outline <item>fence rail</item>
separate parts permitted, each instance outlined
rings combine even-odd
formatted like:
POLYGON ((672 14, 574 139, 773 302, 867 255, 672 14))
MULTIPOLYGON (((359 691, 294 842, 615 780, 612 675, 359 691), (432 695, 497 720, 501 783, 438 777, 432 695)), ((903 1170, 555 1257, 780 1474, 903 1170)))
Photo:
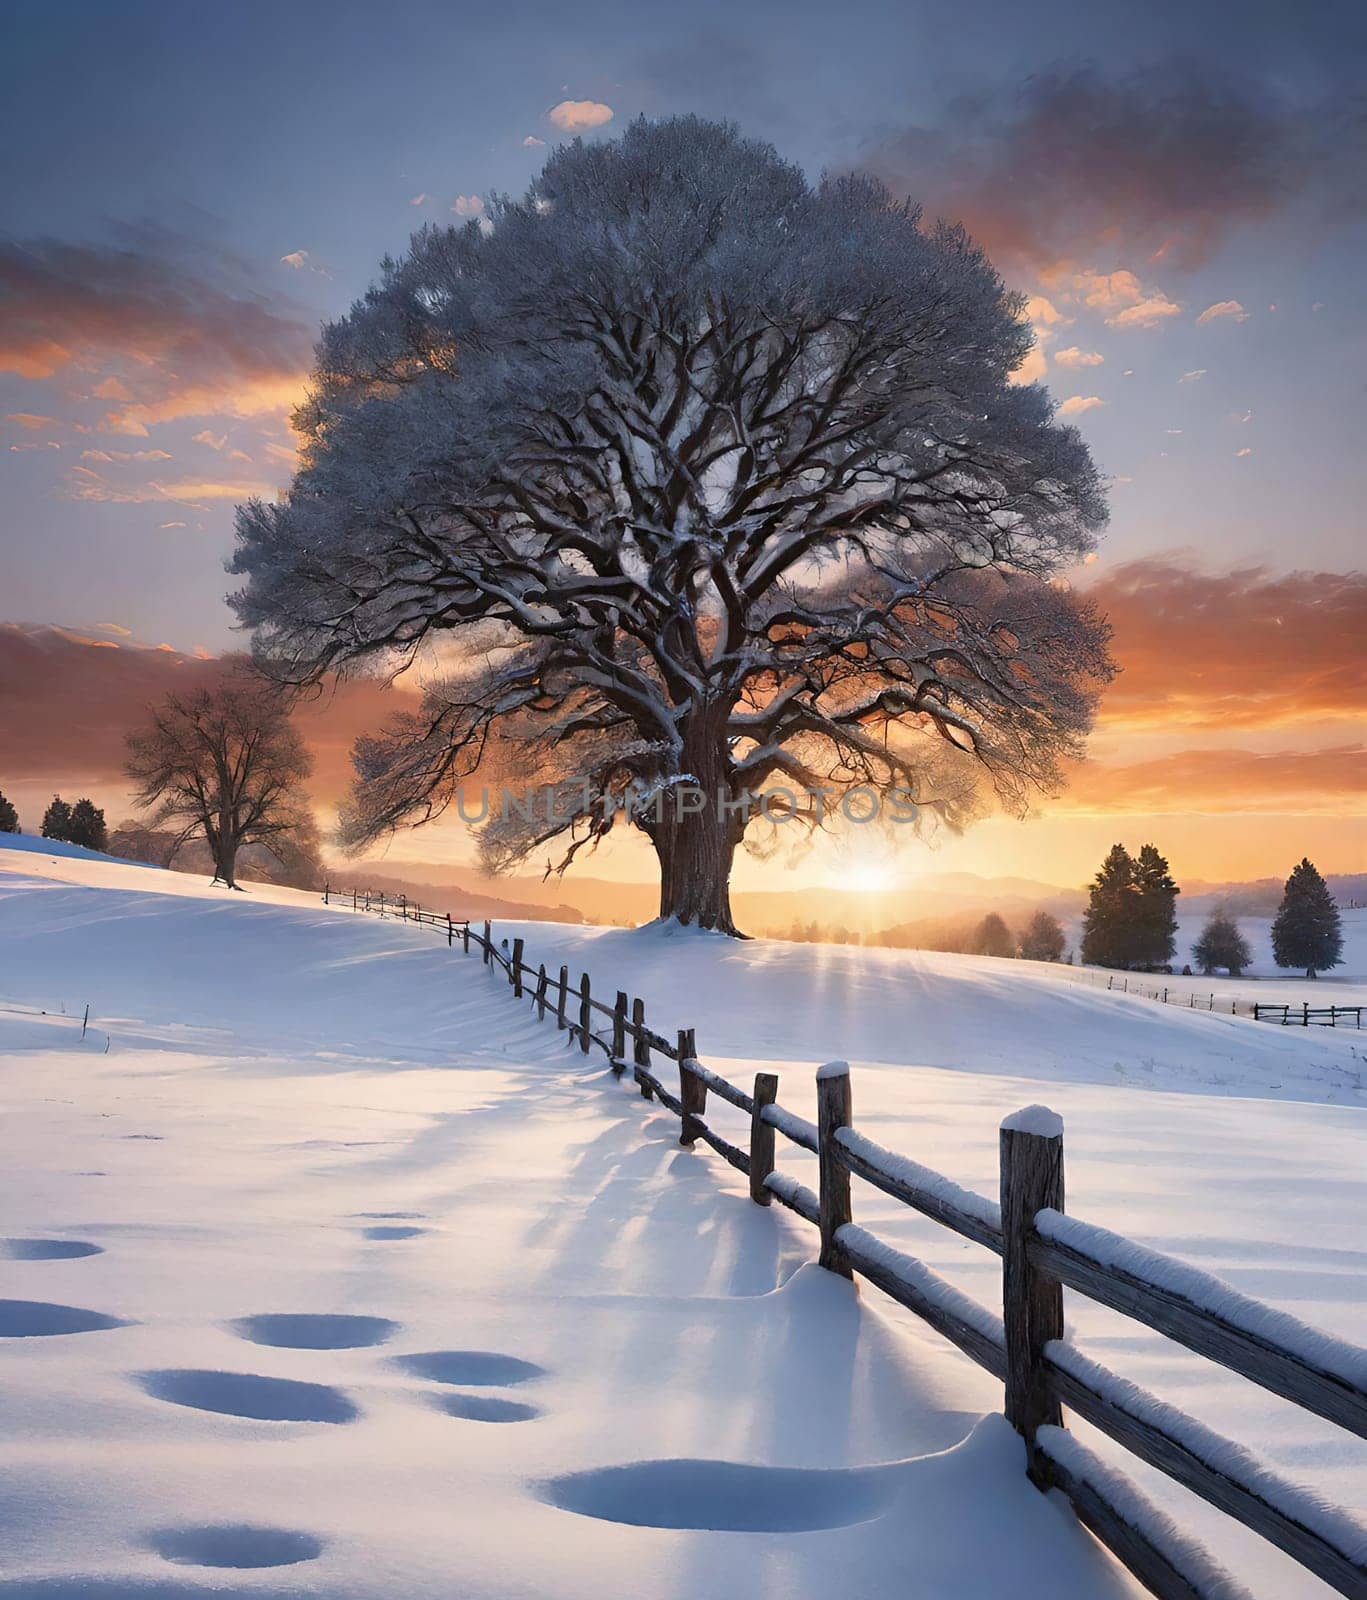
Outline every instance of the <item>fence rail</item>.
MULTIPOLYGON (((703 1142, 749 1179, 750 1197, 762 1206, 776 1201, 820 1231, 820 1264, 847 1277, 861 1275, 1005 1384, 1005 1414, 1026 1442, 1028 1475, 1042 1489, 1061 1489, 1084 1524, 1159 1600, 1233 1600, 1245 1591, 1122 1477, 1064 1428, 1064 1405, 1133 1454, 1253 1530, 1345 1597, 1367 1596, 1367 1526, 1281 1475, 1239 1445, 1089 1358, 1064 1339, 1063 1288, 1108 1306, 1361 1438, 1367 1438, 1367 1350, 1315 1329, 1182 1262, 1068 1215, 1064 1209, 1062 1120, 1042 1107, 1026 1108, 1001 1124, 997 1203, 875 1143, 853 1127, 851 1076, 846 1062, 830 1062, 817 1073, 818 1123, 814 1125, 777 1103, 778 1076, 760 1072, 749 1093, 699 1062, 692 1029, 679 1030, 672 1042, 646 1024, 644 1003, 619 990, 611 1006, 593 997, 587 972, 574 987, 564 965, 555 977, 526 963, 523 938, 496 943, 492 930, 404 904, 397 915, 430 926, 504 973, 516 996, 531 994, 539 1017, 549 1012, 584 1053, 597 1044, 619 1079, 629 1071, 641 1094, 680 1117, 682 1145, 703 1142), (851 1178, 859 1179, 1002 1258, 1002 1311, 993 1311, 853 1221, 851 1178), (817 1156, 819 1187, 814 1191, 776 1166, 776 1135, 817 1156), (705 1119, 709 1093, 750 1118, 748 1149, 725 1139, 705 1119), (655 1065, 657 1055, 678 1067, 677 1093, 655 1065), (594 1032, 594 1016, 610 1019, 611 1033, 594 1032)), ((339 897, 329 886, 324 899, 375 911, 382 909, 352 890, 339 897)))
POLYGON ((1292 1026, 1351 1026, 1361 1030, 1363 1012, 1367 1007, 1352 1005, 1313 1006, 1308 1003, 1272 1003, 1235 996, 1223 996, 1213 991, 1199 993, 1184 986, 1180 977, 1173 984, 1143 984, 1132 974, 1104 973, 1076 967, 1071 975, 1074 979, 1099 985, 1104 975, 1106 990, 1153 1000, 1181 1008, 1235 1015, 1292 1026))

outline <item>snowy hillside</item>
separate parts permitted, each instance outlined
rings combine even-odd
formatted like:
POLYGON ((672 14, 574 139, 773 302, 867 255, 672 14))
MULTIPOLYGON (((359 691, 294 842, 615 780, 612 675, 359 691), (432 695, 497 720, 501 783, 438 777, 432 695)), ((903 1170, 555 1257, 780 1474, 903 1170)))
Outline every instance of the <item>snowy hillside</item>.
MULTIPOLYGON (((7 1450, 0 1476, 0 1600, 240 1594, 374 1599, 625 1594, 687 1600, 744 1593, 1101 1600, 1137 1593, 1055 1504, 1027 1486, 994 1382, 869 1288, 858 1294, 811 1266, 814 1237, 789 1216, 753 1207, 722 1163, 677 1148, 677 1126, 517 1007, 500 981, 423 930, 330 908, 289 889, 230 895, 179 873, 0 848, 0 1088, 7 1251, 0 1325, 7 1450)), ((1172 1251, 1336 1333, 1360 1338, 1364 1293, 1364 1039, 1165 1009, 1020 962, 525 925, 528 955, 645 995, 655 1027, 695 1026, 701 1055, 740 1083, 761 1066, 780 1071, 784 1104, 809 1115, 814 1064, 836 1054, 853 1061, 856 1121, 876 1139, 992 1194, 1001 1114, 1046 1099, 1067 1119, 1069 1211, 1172 1251)), ((1367 1497, 1367 1452, 1330 1428, 1107 1313, 1070 1303, 1078 1343, 1347 1505, 1367 1497)), ((1125 1466, 1270 1600, 1327 1592, 1253 1537, 1126 1460, 1125 1466)), ((987 1301, 994 1298, 995 1259, 860 1187, 855 1216, 987 1301)), ((810 1182, 798 1151, 782 1163, 810 1182)))

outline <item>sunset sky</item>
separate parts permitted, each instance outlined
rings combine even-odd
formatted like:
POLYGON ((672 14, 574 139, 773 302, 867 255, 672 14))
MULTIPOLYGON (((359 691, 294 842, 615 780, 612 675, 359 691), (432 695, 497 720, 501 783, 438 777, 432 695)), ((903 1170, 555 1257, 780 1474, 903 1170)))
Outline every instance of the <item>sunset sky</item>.
MULTIPOLYGON (((1096 559, 1073 575, 1111 614, 1122 673, 1107 695, 1089 761, 1031 823, 994 819, 934 851, 908 842, 890 856, 866 840, 826 848, 801 869, 808 878, 952 868, 1077 883, 1112 841, 1155 839, 1192 878, 1282 876, 1307 851, 1328 871, 1367 869, 1363 538, 1367 444, 1367 10, 1358 4, 1174 3, 864 3, 485 5, 9 4, 0 24, 0 783, 33 827, 52 788, 88 789, 122 816, 121 734, 151 698, 239 639, 224 601, 234 502, 287 484, 293 455, 288 412, 301 395, 318 323, 343 311, 416 225, 478 216, 491 190, 521 191, 556 140, 614 135, 631 117, 689 110, 731 118, 816 172, 866 166, 934 212, 966 221, 1009 282, 1027 292, 1039 346, 1022 379, 1045 381, 1111 481, 1112 522, 1096 559)), ((345 782, 349 738, 385 714, 381 692, 363 685, 306 715, 320 751, 316 798, 334 806, 345 782)), ((402 838, 390 855, 415 862, 460 859, 462 840, 430 831, 402 838)), ((744 867, 742 882, 783 882, 775 868, 744 867)), ((629 872, 642 863, 624 854, 591 870, 629 872)))

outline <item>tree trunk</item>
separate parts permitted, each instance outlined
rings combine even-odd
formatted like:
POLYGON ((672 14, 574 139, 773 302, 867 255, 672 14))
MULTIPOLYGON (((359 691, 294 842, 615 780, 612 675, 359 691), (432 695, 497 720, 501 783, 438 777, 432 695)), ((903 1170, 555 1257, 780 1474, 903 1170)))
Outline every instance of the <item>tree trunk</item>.
POLYGON ((224 883, 226 887, 234 890, 238 888, 235 879, 235 861, 237 850, 237 843, 231 836, 220 835, 214 849, 216 877, 224 883))
POLYGON ((743 938, 733 921, 729 896, 729 881, 735 850, 744 832, 743 814, 723 811, 722 800, 730 795, 724 719, 715 711, 699 713, 693 726, 685 730, 685 762, 690 781, 662 796, 658 816, 648 828, 661 867, 660 917, 743 938))

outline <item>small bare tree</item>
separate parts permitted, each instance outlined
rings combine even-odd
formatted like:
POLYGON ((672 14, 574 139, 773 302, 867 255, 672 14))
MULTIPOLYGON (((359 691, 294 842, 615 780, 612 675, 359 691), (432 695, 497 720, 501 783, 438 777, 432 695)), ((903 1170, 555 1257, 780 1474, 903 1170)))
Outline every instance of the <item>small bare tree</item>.
POLYGON ((539 774, 584 778, 581 802, 485 832, 494 867, 559 846, 561 867, 623 819, 647 836, 660 862, 662 916, 734 932, 727 891, 734 853, 755 822, 744 797, 783 787, 792 815, 818 827, 853 788, 896 791, 955 826, 973 816, 980 782, 1018 810, 1032 791, 1056 788, 1089 727, 1096 691, 1110 673, 1104 622, 1057 577, 1091 546, 1106 509, 1088 448, 1041 387, 1010 381, 1033 342, 1023 307, 960 228, 933 225, 867 177, 809 183, 799 169, 729 126, 681 118, 633 125, 620 141, 558 149, 523 201, 497 201, 488 226, 424 232, 345 319, 324 331, 311 400, 297 413, 304 463, 286 500, 242 507, 234 569, 248 580, 232 601, 265 652, 300 682, 378 662, 393 667, 444 636, 460 646, 459 669, 414 713, 359 747, 353 843, 440 812, 490 756, 520 751, 539 774))
POLYGON ((311 810, 300 786, 311 770, 311 759, 289 719, 287 700, 279 685, 257 671, 245 657, 227 657, 219 681, 169 698, 152 711, 148 724, 129 735, 126 772, 137 786, 136 804, 151 811, 147 826, 154 828, 170 823, 180 826, 167 857, 168 866, 183 843, 199 835, 207 843, 214 863, 215 879, 235 890, 238 852, 250 843, 265 847, 284 863, 296 838, 316 839, 311 810))

